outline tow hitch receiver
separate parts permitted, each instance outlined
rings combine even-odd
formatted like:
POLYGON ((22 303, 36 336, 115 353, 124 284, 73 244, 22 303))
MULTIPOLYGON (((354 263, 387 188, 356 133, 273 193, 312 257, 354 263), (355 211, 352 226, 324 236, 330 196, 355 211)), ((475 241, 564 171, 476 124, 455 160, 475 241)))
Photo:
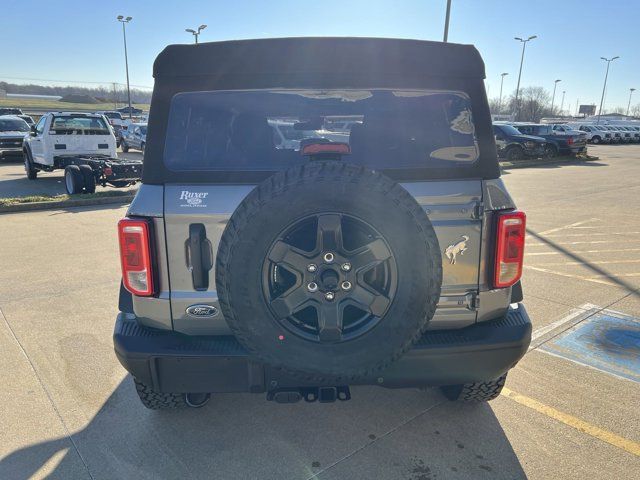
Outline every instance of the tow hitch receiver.
POLYGON ((315 387, 285 388, 272 390, 267 393, 267 400, 279 403, 295 403, 303 399, 308 402, 313 402, 318 401, 321 403, 331 403, 337 400, 346 401, 351 399, 350 390, 348 386, 338 386, 336 387, 315 387))

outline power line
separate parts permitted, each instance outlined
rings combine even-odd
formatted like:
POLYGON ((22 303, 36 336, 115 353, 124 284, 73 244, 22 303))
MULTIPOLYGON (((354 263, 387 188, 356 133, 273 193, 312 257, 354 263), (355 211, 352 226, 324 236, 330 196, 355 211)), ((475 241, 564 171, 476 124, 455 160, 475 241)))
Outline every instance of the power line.
MULTIPOLYGON (((66 80, 43 79, 35 78, 13 77, 4 76, 0 75, 0 78, 4 79, 13 80, 30 81, 51 82, 73 84, 88 84, 107 85, 111 85, 115 84, 121 86, 126 86, 126 84, 115 82, 110 81, 106 82, 90 81, 82 81, 74 80, 76 81, 66 80)), ((130 85, 138 88, 143 88, 151 90, 154 88, 149 86, 135 85, 130 85)))

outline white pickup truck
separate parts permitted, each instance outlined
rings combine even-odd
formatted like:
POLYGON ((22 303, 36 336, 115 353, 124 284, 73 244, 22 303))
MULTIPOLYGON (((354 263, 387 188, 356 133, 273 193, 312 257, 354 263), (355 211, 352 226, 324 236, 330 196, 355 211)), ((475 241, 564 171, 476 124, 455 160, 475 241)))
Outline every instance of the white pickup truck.
POLYGON ((36 180, 38 171, 65 170, 65 186, 68 194, 85 193, 94 193, 96 184, 123 187, 134 184, 141 179, 142 161, 117 158, 115 138, 103 115, 71 112, 51 112, 42 116, 37 124, 31 128, 31 133, 25 137, 23 145, 25 168, 29 180, 36 180))

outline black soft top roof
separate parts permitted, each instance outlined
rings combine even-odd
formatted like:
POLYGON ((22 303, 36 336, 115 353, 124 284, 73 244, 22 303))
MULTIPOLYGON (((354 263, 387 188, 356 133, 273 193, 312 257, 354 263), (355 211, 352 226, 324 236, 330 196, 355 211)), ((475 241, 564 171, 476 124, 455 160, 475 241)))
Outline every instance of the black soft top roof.
POLYGON ((229 41, 205 43, 190 45, 171 45, 166 47, 154 63, 154 78, 187 76, 218 75, 223 72, 228 75, 317 74, 338 76, 354 74, 381 75, 402 72, 433 77, 450 77, 485 78, 484 64, 477 50, 471 45, 466 45, 416 40, 375 38, 303 37, 229 41))

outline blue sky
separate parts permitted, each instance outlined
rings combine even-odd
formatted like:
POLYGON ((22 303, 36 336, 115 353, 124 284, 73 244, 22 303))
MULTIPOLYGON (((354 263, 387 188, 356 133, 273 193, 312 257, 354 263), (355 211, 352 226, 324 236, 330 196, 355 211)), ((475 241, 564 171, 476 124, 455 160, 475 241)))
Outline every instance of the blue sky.
MULTIPOLYGON (((134 17, 127 29, 131 84, 152 87, 152 62, 166 44, 192 42, 192 37, 183 30, 204 23, 208 25, 200 41, 289 36, 373 36, 442 40, 446 0, 318 0, 310 2, 278 0, 261 1, 253 0, 216 1, 206 0, 133 0, 87 1, 3 0, 0 17, 0 79, 7 80, 11 77, 101 82, 125 82, 121 27, 114 17, 120 14, 134 17)), ((640 88, 640 47, 637 34, 640 15, 640 1, 624 0, 453 0, 449 41, 475 44, 484 57, 487 71, 487 89, 490 97, 498 97, 500 72, 510 72, 505 81, 505 92, 515 90, 521 47, 512 37, 538 35, 527 48, 521 86, 539 85, 551 90, 554 78, 561 78, 556 99, 559 103, 562 90, 566 90, 565 106, 580 103, 599 103, 605 67, 600 57, 621 56, 612 64, 606 100, 607 107, 626 106, 630 87, 640 88)), ((640 103, 640 94, 636 93, 633 104, 640 103)))

